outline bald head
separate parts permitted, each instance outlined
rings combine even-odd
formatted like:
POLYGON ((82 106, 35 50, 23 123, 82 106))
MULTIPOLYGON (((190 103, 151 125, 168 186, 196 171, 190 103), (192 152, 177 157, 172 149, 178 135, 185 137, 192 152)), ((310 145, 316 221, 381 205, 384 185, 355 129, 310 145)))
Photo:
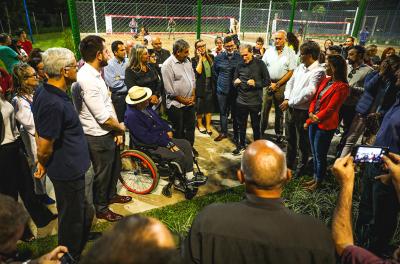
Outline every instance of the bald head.
POLYGON ((160 38, 158 37, 157 37, 153 39, 152 42, 153 49, 158 51, 161 50, 162 46, 162 43, 160 38))
POLYGON ((244 176, 246 182, 250 182, 255 184, 260 187, 269 188, 279 187, 287 180, 287 172, 286 161, 284 153, 279 147, 270 141, 264 140, 258 140, 249 145, 243 155, 241 166, 244 176))

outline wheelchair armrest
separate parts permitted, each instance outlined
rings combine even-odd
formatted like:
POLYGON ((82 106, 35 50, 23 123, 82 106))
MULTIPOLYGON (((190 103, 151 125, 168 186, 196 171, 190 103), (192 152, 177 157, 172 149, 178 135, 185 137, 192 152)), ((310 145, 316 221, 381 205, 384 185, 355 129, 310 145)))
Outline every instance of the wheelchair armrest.
POLYGON ((158 145, 152 144, 147 144, 135 141, 134 144, 135 147, 137 148, 146 149, 150 149, 154 150, 158 148, 158 145))

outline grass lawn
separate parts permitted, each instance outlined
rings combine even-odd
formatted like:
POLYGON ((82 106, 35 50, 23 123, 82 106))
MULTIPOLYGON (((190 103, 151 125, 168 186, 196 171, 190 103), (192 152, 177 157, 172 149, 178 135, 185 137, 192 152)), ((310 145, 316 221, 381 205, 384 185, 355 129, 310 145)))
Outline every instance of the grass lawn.
MULTIPOLYGON (((168 226, 171 231, 181 237, 185 236, 198 212, 204 207, 212 203, 220 202, 222 203, 239 201, 243 199, 244 193, 244 187, 240 186, 234 188, 207 195, 175 204, 151 210, 143 213, 143 215, 150 216, 159 219, 168 226)), ((298 213, 311 215, 321 220, 326 223, 329 228, 338 193, 338 186, 332 177, 325 185, 324 188, 312 193, 304 190, 301 185, 304 179, 294 179, 286 185, 283 194, 286 206, 298 213)), ((51 237, 42 238, 30 243, 21 243, 18 247, 23 251, 30 252, 36 257, 48 252, 57 245, 57 236, 49 236, 51 237)), ((355 220, 358 211, 359 193, 358 189, 359 184, 356 183, 353 207, 353 220, 355 220)), ((113 223, 99 223, 93 227, 93 231, 98 231, 102 232, 112 227, 113 223)), ((400 245, 400 234, 397 233, 393 242, 400 245)), ((87 245, 90 247, 91 243, 87 245)))

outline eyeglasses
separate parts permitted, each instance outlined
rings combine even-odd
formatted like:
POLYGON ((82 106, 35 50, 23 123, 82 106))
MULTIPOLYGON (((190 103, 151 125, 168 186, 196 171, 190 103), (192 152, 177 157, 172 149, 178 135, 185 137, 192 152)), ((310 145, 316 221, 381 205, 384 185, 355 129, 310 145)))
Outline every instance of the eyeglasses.
POLYGON ((348 78, 350 78, 350 79, 354 77, 352 76, 356 73, 356 69, 354 69, 348 74, 348 78))
POLYGON ((78 71, 79 68, 78 65, 69 65, 64 67, 65 68, 72 68, 73 69, 74 68, 78 71))
POLYGON ((37 73, 33 73, 35 74, 25 76, 25 77, 23 78, 28 79, 32 77, 37 78, 39 77, 37 73))
POLYGON ((203 48, 207 45, 205 44, 203 45, 198 45, 197 48, 203 48))

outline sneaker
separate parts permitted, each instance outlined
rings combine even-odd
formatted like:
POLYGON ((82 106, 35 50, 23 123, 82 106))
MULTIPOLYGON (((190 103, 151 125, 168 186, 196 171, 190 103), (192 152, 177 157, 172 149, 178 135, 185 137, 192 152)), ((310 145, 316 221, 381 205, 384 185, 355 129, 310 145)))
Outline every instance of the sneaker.
POLYGON ((244 152, 245 148, 244 146, 239 146, 231 153, 236 156, 240 155, 244 152))
POLYGON ((208 178, 209 177, 204 176, 203 173, 202 173, 196 172, 198 173, 195 173, 193 178, 189 180, 194 183, 192 184, 199 185, 203 185, 207 182, 208 178))

